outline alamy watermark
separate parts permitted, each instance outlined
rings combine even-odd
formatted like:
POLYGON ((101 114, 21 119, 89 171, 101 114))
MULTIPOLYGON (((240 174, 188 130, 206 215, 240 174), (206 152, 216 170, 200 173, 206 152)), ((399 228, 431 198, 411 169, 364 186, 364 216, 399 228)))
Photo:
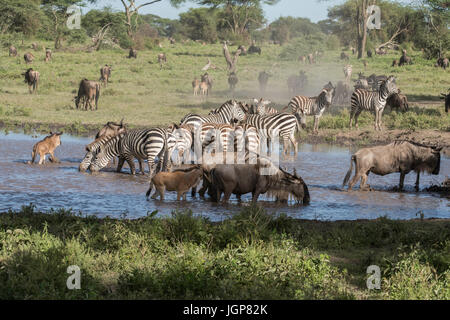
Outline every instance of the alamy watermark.
POLYGON ((80 6, 72 5, 67 8, 66 13, 70 15, 66 21, 66 25, 69 30, 80 29, 81 29, 81 10, 80 6))
POLYGON ((80 268, 76 265, 72 265, 67 268, 67 273, 72 275, 67 278, 66 285, 69 290, 80 289, 81 289, 81 272, 80 268))
POLYGON ((367 287, 370 291, 375 289, 380 290, 381 288, 381 271, 379 266, 375 265, 370 265, 367 269, 367 274, 370 274, 366 282, 367 287))
POLYGON ((377 30, 381 29, 381 11, 380 7, 375 5, 372 5, 367 8, 367 12, 369 15, 367 22, 367 28, 370 30, 377 29, 377 30))

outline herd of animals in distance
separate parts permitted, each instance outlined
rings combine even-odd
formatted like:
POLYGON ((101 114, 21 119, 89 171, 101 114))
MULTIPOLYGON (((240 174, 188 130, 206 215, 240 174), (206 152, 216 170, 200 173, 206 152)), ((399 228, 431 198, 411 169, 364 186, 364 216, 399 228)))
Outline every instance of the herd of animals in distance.
MULTIPOLYGON (((255 98, 252 104, 234 100, 227 101, 207 115, 188 113, 179 122, 168 127, 127 130, 123 123, 109 122, 99 131, 93 142, 86 146, 86 154, 79 166, 80 171, 97 172, 118 158, 117 173, 127 161, 132 175, 136 173, 134 159, 138 160, 140 171, 144 175, 143 161, 147 160, 150 186, 146 194, 148 198, 154 188, 153 198, 164 199, 165 191, 177 191, 177 200, 185 199, 189 189, 194 197, 198 185, 202 182, 202 187, 198 192, 202 198, 207 192, 211 200, 227 202, 232 194, 239 197, 250 192, 254 203, 261 194, 267 194, 282 202, 286 202, 292 199, 299 203, 308 204, 311 200, 307 185, 295 170, 291 173, 270 161, 268 157, 261 154, 262 147, 281 139, 285 157, 293 150, 295 158, 298 151, 296 133, 306 127, 306 116, 314 117, 313 133, 318 132, 320 118, 333 103, 351 98, 349 128, 358 127, 358 117, 363 110, 375 114, 374 130, 382 130, 382 115, 386 106, 402 111, 408 110, 408 100, 397 86, 395 76, 374 75, 367 77, 360 73, 352 89, 351 83, 352 65, 346 64, 343 69, 345 79, 334 85, 329 81, 315 97, 297 95, 292 98, 287 106, 280 110, 268 106, 270 101, 255 98), (197 160, 205 155, 223 155, 224 161, 203 161, 199 164, 183 163, 183 159, 195 156, 197 160), (242 156, 243 161, 235 162, 238 154, 242 156), (200 152, 193 147, 200 146, 200 152)), ((384 175, 400 171, 399 191, 403 189, 405 175, 412 171, 417 173, 415 188, 419 190, 420 173, 440 174, 440 147, 420 144, 414 141, 398 140, 386 145, 360 149, 351 156, 349 169, 343 181, 343 186, 348 185, 348 191, 360 180, 360 190, 372 190, 367 184, 368 174, 384 175), (354 165, 356 171, 351 179, 354 165)), ((106 65, 100 69, 100 82, 82 79, 74 101, 77 109, 97 110, 102 83, 106 87, 112 73, 111 67, 106 65)), ((46 155, 50 154, 49 161, 59 162, 53 151, 60 145, 62 132, 51 133, 33 146, 31 164, 40 155, 39 164, 44 164, 46 155)), ((213 82, 207 72, 192 82, 193 95, 207 96, 212 88, 213 82)), ((288 89, 293 95, 306 85, 308 79, 303 71, 297 76, 287 78, 288 89)), ((40 73, 29 67, 23 75, 31 93, 37 93, 40 73)), ((265 91, 270 75, 263 70, 257 77, 261 92, 265 91)), ((299 62, 312 64, 323 53, 317 51, 306 56, 299 56, 299 62)), ((401 58, 393 61, 392 66, 400 66, 413 63, 404 49, 401 58)), ((250 48, 239 47, 238 52, 248 54, 261 53, 261 49, 253 44, 250 48)), ((238 81, 235 72, 229 72, 228 83, 232 92, 238 81)), ((449 59, 440 57, 436 62, 436 68, 449 68, 449 59)), ((448 93, 442 95, 446 113, 450 106, 450 88, 448 93)), ((23 56, 27 64, 32 63, 35 57, 30 51, 23 56)), ((156 57, 161 65, 167 62, 167 56, 163 52, 156 57)), ((52 60, 52 51, 47 49, 44 58, 46 62, 52 60)), ((9 55, 14 57, 18 54, 15 46, 10 46, 9 55)), ((128 58, 137 58, 137 50, 130 49, 128 58)), ((349 60, 349 55, 343 51, 339 58, 345 62, 349 60)), ((381 49, 374 54, 386 54, 385 50, 381 49)), ((370 58, 373 53, 368 50, 367 54, 370 58)))

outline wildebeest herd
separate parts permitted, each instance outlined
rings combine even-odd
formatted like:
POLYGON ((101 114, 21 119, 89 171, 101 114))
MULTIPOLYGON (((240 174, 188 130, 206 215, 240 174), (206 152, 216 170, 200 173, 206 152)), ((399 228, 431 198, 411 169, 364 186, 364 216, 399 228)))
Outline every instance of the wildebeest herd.
MULTIPOLYGON (((320 117, 337 101, 351 100, 349 127, 358 127, 358 117, 363 110, 375 113, 375 130, 382 131, 382 115, 386 105, 405 112, 408 107, 407 97, 399 91, 394 76, 374 75, 367 77, 360 73, 352 91, 350 84, 353 66, 346 64, 343 68, 345 79, 334 86, 330 81, 313 97, 297 95, 280 111, 269 106, 270 101, 260 98, 248 103, 230 99, 206 115, 188 113, 179 122, 168 127, 127 130, 123 123, 108 122, 97 134, 94 141, 86 146, 86 153, 79 166, 80 171, 98 172, 118 157, 117 173, 121 171, 126 160, 132 174, 136 173, 134 159, 138 159, 140 172, 144 174, 143 161, 147 161, 150 187, 147 192, 147 198, 156 189, 152 197, 164 198, 165 191, 176 191, 178 200, 184 197, 191 188, 194 195, 197 187, 202 181, 202 187, 199 193, 202 197, 207 193, 213 201, 228 201, 231 195, 252 194, 252 201, 257 201, 260 194, 267 194, 282 202, 293 199, 304 204, 310 203, 310 195, 306 183, 296 172, 290 173, 275 163, 272 155, 277 153, 278 141, 282 140, 285 159, 290 157, 292 149, 295 158, 298 153, 297 133, 306 127, 306 116, 314 117, 313 133, 318 133, 320 117)), ((361 149, 351 157, 351 166, 343 182, 351 189, 360 177, 360 189, 367 190, 367 175, 371 172, 378 175, 400 172, 399 190, 403 188, 404 176, 411 171, 417 172, 416 189, 419 185, 419 174, 424 171, 434 174, 439 174, 441 148, 423 145, 410 141, 395 141, 388 145, 361 149), (349 181, 354 164, 356 168, 354 178, 349 181)), ((100 83, 83 79, 80 83, 77 95, 74 99, 77 108, 92 109, 97 109, 100 92, 100 83)), ((52 133, 33 147, 32 163, 38 152, 41 158, 38 164, 45 163, 45 154, 50 153, 52 161, 57 162, 53 151, 60 143, 61 133, 52 133)), ((192 83, 194 94, 209 95, 214 81, 206 72, 199 80, 195 79, 192 83)), ((305 72, 287 79, 290 93, 297 93, 308 81, 305 72)), ((31 91, 36 92, 40 73, 30 68, 24 74, 31 91)), ((100 69, 100 79, 106 87, 111 75, 111 66, 106 65, 100 69)), ((258 76, 261 92, 265 90, 270 74, 264 71, 258 76)), ((399 64, 412 63, 404 51, 399 64)), ((167 60, 166 55, 162 54, 157 57, 161 67, 167 60)), ((229 82, 230 88, 234 88, 237 82, 230 73, 229 82)), ((128 57, 137 58, 136 50, 132 49, 128 57)), ((448 111, 449 95, 443 95, 448 111)), ((51 52, 46 54, 46 59, 51 59, 51 52)), ((344 60, 348 60, 346 56, 340 56, 344 60)), ((10 54, 14 54, 14 50, 10 49, 10 54)))

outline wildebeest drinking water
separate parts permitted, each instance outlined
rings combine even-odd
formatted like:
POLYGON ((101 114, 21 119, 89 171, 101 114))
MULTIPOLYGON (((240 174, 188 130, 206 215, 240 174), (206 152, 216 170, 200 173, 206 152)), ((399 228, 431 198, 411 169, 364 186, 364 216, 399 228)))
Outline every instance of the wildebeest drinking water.
POLYGON ((52 162, 60 162, 54 155, 54 151, 61 143, 60 137, 64 132, 54 133, 50 132, 50 135, 46 137, 42 140, 36 143, 33 148, 32 155, 32 160, 27 162, 29 164, 33 164, 38 153, 40 157, 39 164, 45 164, 45 158, 46 154, 50 154, 52 156, 48 159, 52 162))
POLYGON ((352 155, 350 162, 350 168, 345 177, 342 185, 345 186, 349 180, 353 167, 353 163, 355 163, 355 175, 348 185, 349 191, 356 184, 358 179, 361 178, 360 190, 370 190, 370 186, 366 185, 368 174, 372 172, 377 175, 384 175, 396 172, 400 172, 399 190, 403 190, 405 175, 413 170, 417 173, 417 177, 415 187, 418 191, 420 172, 425 171, 435 175, 439 174, 440 168, 440 154, 441 148, 423 145, 412 141, 396 141, 387 145, 361 149, 352 155))
POLYGON ((84 99, 84 107, 86 111, 89 103, 90 110, 93 110, 92 101, 95 100, 95 109, 98 110, 98 101, 100 94, 100 84, 94 81, 90 81, 87 79, 83 79, 80 83, 78 93, 74 99, 77 110, 80 106, 81 99, 84 99))
POLYGON ((26 72, 22 74, 25 78, 25 83, 29 84, 28 85, 29 90, 30 94, 33 93, 37 92, 39 80, 40 75, 38 71, 36 71, 31 68, 29 68, 26 72))

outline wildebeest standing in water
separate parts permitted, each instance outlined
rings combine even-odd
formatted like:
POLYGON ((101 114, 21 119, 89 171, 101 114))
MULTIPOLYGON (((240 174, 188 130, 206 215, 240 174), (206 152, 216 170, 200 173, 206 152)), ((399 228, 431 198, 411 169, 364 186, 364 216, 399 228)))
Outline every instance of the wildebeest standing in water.
POLYGON ((17 55, 17 50, 12 44, 9 48, 9 56, 16 57, 17 55))
POLYGON ((420 172, 426 171, 435 175, 439 174, 440 166, 440 152, 442 148, 427 146, 411 141, 396 141, 387 145, 361 149, 351 156, 350 167, 343 181, 343 187, 347 184, 351 175, 353 167, 353 163, 355 163, 355 175, 348 185, 349 191, 356 184, 358 179, 361 177, 360 190, 370 190, 370 186, 366 185, 368 174, 372 172, 377 175, 384 175, 397 172, 400 172, 399 190, 403 190, 405 175, 414 170, 417 174, 415 189, 419 190, 419 182, 420 172))
POLYGON ((100 69, 100 75, 101 75, 99 80, 103 82, 104 86, 106 87, 110 77, 112 68, 106 64, 105 65, 105 66, 100 69))
POLYGON ((46 137, 42 140, 36 143, 33 148, 32 155, 32 160, 27 162, 29 164, 33 164, 38 153, 40 157, 39 164, 45 164, 45 158, 46 154, 50 154, 51 157, 48 159, 52 162, 60 162, 54 155, 54 151, 61 143, 60 136, 64 133, 62 132, 58 133, 54 133, 50 132, 50 135, 46 137))
POLYGON ((46 49, 46 51, 44 61, 47 62, 51 60, 52 55, 52 51, 50 49, 46 49))
POLYGON ((34 59, 34 55, 31 53, 28 53, 24 54, 24 60, 26 64, 32 63, 34 59))
POLYGON ((82 79, 80 83, 78 93, 76 97, 75 98, 75 104, 77 109, 81 106, 79 106, 81 99, 84 99, 84 107, 86 111, 89 103, 89 105, 90 109, 93 110, 92 102, 95 98, 95 107, 96 111, 98 108, 98 101, 100 94, 100 84, 94 81, 90 81, 86 79, 82 79))
POLYGON ((167 58, 165 54, 166 53, 161 53, 159 54, 158 55, 158 63, 160 64, 160 68, 162 68, 163 64, 167 63, 167 58))
POLYGON ((129 54, 128 58, 137 58, 137 51, 138 50, 131 48, 130 47, 129 54))
POLYGON ((310 196, 307 186, 301 177, 297 176, 295 172, 291 174, 281 169, 276 167, 269 161, 264 159, 260 159, 257 164, 220 164, 211 169, 206 176, 210 181, 211 193, 214 201, 219 202, 223 193, 224 195, 223 202, 227 203, 232 193, 238 196, 248 193, 252 193, 252 202, 256 202, 260 194, 269 193, 270 196, 276 197, 277 201, 287 202, 291 196, 297 201, 307 205, 310 201, 310 196))
POLYGON ((259 73, 258 78, 259 85, 260 89, 260 91, 262 94, 265 93, 266 88, 270 74, 265 71, 263 71, 259 73))
POLYGON ((448 113, 448 111, 450 108, 450 89, 449 89, 447 94, 441 93, 441 99, 444 99, 445 101, 445 112, 448 113))
POLYGON ((32 93, 36 93, 38 88, 39 79, 40 75, 38 71, 35 71, 31 68, 29 68, 26 72, 22 74, 25 78, 25 83, 29 84, 28 85, 30 95, 32 93))

